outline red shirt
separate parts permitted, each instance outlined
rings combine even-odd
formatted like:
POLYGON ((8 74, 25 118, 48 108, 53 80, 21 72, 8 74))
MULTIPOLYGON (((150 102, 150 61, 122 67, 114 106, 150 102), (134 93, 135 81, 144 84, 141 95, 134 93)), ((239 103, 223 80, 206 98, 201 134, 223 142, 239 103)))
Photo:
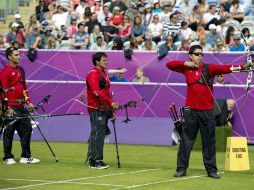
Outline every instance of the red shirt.
MULTIPOLYGON (((202 67, 203 69, 203 64, 201 64, 199 68, 195 69, 192 69, 188 67, 184 66, 184 61, 171 61, 167 63, 167 67, 171 70, 181 73, 185 75, 187 85, 186 106, 188 106, 192 108, 192 109, 201 110, 209 110, 214 109, 214 98, 212 92, 213 94, 213 86, 204 85, 204 84, 197 83, 201 75, 202 67)), ((233 65, 223 65, 209 64, 209 73, 211 77, 214 77, 215 75, 232 73, 231 72, 230 67, 233 65)), ((244 65, 240 65, 242 70, 244 65)))
MULTIPOLYGON (((25 97, 23 93, 25 92, 27 98, 27 102, 31 103, 31 102, 28 91, 27 90, 26 82, 21 82, 22 80, 22 73, 20 67, 15 68, 11 66, 7 65, 1 72, 0 74, 0 78, 2 85, 3 89, 5 90, 10 88, 14 88, 15 89, 5 93, 8 100, 24 100, 25 97)), ((24 105, 24 103, 14 102, 8 102, 8 107, 23 105, 24 105)))
MULTIPOLYGON (((88 84, 87 91, 87 93, 88 105, 94 108, 103 108, 103 106, 105 106, 109 108, 111 108, 112 99, 110 95, 110 81, 108 77, 105 73, 104 71, 97 67, 94 67, 87 75, 86 80, 88 84), (99 84, 102 79, 103 76, 106 81, 106 85, 107 84, 106 88, 100 89, 99 84), (102 104, 101 102, 102 100, 102 104)), ((88 111, 95 111, 94 109, 88 108, 88 111)))

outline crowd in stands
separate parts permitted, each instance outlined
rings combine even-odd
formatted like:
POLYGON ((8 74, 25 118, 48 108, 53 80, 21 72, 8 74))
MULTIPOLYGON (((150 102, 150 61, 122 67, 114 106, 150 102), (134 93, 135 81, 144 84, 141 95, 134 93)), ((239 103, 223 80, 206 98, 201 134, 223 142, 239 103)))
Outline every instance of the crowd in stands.
POLYGON ((35 14, 31 15, 28 24, 22 23, 22 15, 18 14, 14 14, 14 21, 9 24, 9 31, 6 36, 0 35, 0 48, 5 48, 11 46, 22 48, 49 49, 93 50, 121 50, 127 47, 137 51, 156 51, 158 47, 163 45, 170 51, 188 51, 190 46, 194 44, 200 44, 204 49, 204 51, 225 52, 230 51, 245 51, 246 44, 254 51, 254 4, 253 0, 129 0, 127 1, 121 0, 39 0, 35 10, 35 14), (242 31, 244 38, 240 35, 242 31))

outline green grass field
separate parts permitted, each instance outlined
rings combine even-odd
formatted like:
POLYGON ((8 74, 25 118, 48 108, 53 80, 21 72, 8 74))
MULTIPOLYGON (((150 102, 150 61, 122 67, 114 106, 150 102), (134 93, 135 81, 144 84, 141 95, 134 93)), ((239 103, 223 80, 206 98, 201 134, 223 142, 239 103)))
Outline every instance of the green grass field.
MULTIPOLYGON (((94 170, 85 165, 84 162, 87 148, 87 144, 81 143, 50 143, 55 153, 59 159, 59 163, 56 163, 48 148, 44 142, 32 142, 32 151, 34 156, 41 159, 41 163, 37 165, 24 165, 18 164, 10 166, 4 165, 2 161, 0 164, 0 189, 16 189, 39 190, 77 190, 81 189, 88 190, 103 190, 124 189, 157 190, 196 190, 200 189, 209 190, 224 190, 235 189, 254 190, 254 170, 241 172, 232 172, 224 171, 225 153, 217 152, 217 158, 218 168, 221 173, 221 179, 217 180, 206 177, 206 173, 202 161, 202 156, 200 151, 193 151, 191 155, 190 167, 186 177, 182 178, 174 178, 173 175, 175 171, 176 161, 177 146, 168 147, 164 146, 119 145, 121 167, 120 171, 117 168, 117 163, 115 150, 115 146, 106 144, 104 149, 105 161, 110 164, 110 168, 106 170, 94 170)), ((17 161, 20 154, 20 146, 19 142, 14 142, 13 152, 17 161)), ((254 161, 254 146, 249 146, 249 155, 251 168, 253 169, 254 161)), ((3 152, 2 142, 0 142, 0 151, 3 152)))

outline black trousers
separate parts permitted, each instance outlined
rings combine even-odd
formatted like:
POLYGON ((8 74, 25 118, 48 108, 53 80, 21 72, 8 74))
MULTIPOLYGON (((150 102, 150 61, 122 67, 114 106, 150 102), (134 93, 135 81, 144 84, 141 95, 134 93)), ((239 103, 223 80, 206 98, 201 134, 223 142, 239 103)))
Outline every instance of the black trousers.
MULTIPOLYGON (((12 143, 15 130, 16 130, 20 138, 21 145, 22 149, 21 157, 30 158, 31 156, 30 143, 31 139, 32 129, 31 120, 29 119, 21 119, 12 124, 13 125, 8 125, 9 123, 13 121, 14 120, 9 121, 5 123, 5 126, 7 126, 4 131, 3 136, 4 155, 3 160, 11 158, 14 158, 14 155, 11 153, 12 149, 12 143)), ((29 114, 29 112, 24 109, 23 106, 13 106, 12 109, 18 114, 29 114)))
POLYGON ((215 132, 215 126, 216 124, 214 114, 214 110, 207 110, 203 111, 188 109, 184 111, 184 120, 180 144, 177 157, 177 171, 184 170, 188 169, 190 154, 192 149, 199 129, 200 131, 202 142, 202 146, 203 162, 208 174, 209 172, 217 172, 216 159, 216 155, 215 132))
POLYGON ((108 121, 109 117, 109 115, 107 112, 93 111, 95 112, 90 112, 91 131, 89 142, 89 159, 90 161, 94 161, 103 160, 103 151, 105 135, 108 121))

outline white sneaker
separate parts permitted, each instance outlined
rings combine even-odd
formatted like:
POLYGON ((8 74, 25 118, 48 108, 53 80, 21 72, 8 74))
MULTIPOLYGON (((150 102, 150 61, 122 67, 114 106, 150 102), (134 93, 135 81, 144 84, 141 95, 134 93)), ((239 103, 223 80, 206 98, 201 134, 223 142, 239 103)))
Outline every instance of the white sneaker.
POLYGON ((36 164, 40 162, 40 160, 36 158, 30 157, 31 158, 27 158, 21 157, 19 162, 22 164, 36 164))
POLYGON ((7 165, 11 165, 16 164, 16 162, 13 158, 9 158, 9 159, 4 160, 4 163, 7 165))

